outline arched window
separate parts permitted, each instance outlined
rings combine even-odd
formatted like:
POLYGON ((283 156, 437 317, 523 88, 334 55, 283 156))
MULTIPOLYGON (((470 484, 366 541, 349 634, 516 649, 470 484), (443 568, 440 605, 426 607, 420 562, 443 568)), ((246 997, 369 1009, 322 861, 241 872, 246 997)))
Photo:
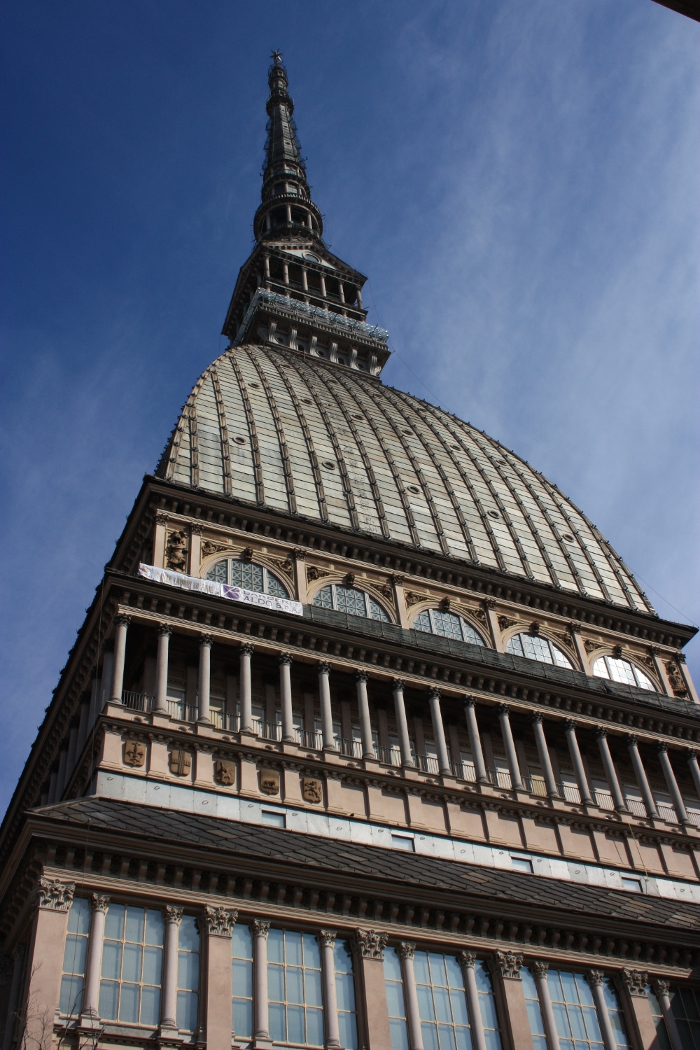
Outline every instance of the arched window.
POLYGON ((281 598, 290 598, 287 589, 278 578, 266 568, 250 562, 244 562, 230 558, 221 560, 210 567, 206 574, 207 579, 244 588, 259 593, 265 593, 281 598))
POLYGON ((440 636, 464 641, 476 645, 483 646, 484 642, 482 638, 474 628, 463 618, 451 612, 435 609, 425 609, 417 616, 413 624, 413 629, 418 631, 435 634, 440 636))
POLYGON ((634 686, 649 691, 659 691, 647 675, 638 668, 629 660, 612 656, 604 656, 595 660, 593 664, 593 675, 599 677, 634 686))
POLYGON ((313 603, 316 606, 343 612, 354 615, 386 622, 391 622, 387 613, 370 595, 356 588, 347 587, 337 584, 331 584, 321 589, 316 596, 313 603))
POLYGON ((511 654, 573 670, 573 665, 565 654, 555 645, 543 636, 529 634, 524 632, 515 635, 509 640, 506 651, 511 654))

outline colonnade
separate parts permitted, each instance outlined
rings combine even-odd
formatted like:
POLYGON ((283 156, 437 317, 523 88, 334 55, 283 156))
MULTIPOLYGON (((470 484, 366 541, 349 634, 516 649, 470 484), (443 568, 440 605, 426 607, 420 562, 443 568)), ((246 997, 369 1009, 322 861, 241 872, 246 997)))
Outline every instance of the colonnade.
MULTIPOLYGON (((116 618, 114 648, 110 664, 105 658, 104 674, 111 671, 111 684, 107 694, 112 703, 120 703, 123 689, 127 634, 130 618, 121 614, 116 618)), ((91 703, 89 710, 81 707, 80 717, 71 730, 68 742, 60 753, 51 797, 58 798, 77 750, 96 714, 91 703)), ((527 779, 521 768, 511 726, 511 707, 503 702, 496 708, 512 789, 517 792, 528 792, 527 779)), ((254 734, 258 731, 253 721, 251 662, 255 645, 246 643, 239 647, 240 732, 254 734)), ((333 722, 330 662, 322 660, 317 664, 318 694, 320 707, 322 746, 327 751, 337 751, 333 722)), ((401 767, 416 768, 416 756, 412 749, 404 694, 405 683, 396 677, 391 683, 401 767)), ((449 777, 454 771, 447 745, 439 687, 432 686, 427 696, 439 773, 449 777)), ((562 787, 557 781, 547 741, 543 713, 532 714, 531 723, 547 797, 563 800, 562 787)), ((571 764, 582 804, 595 806, 595 800, 586 771, 578 739, 579 725, 570 717, 563 724, 571 764)), ((485 762, 474 697, 466 696, 463 702, 476 783, 483 785, 492 784, 492 778, 485 762)), ((355 677, 362 754, 365 759, 378 759, 373 737, 368 690, 369 672, 358 670, 355 677)), ((158 630, 154 711, 158 714, 168 714, 167 695, 169 646, 172 630, 170 624, 160 624, 158 630)), ((284 741, 295 742, 291 679, 292 655, 281 651, 279 659, 282 735, 284 741)), ((614 808, 624 814, 628 809, 608 741, 608 731, 601 727, 596 730, 597 744, 614 808)), ((656 819, 660 817, 635 734, 628 734, 625 741, 647 817, 656 819)), ((200 637, 198 722, 210 723, 210 693, 212 636, 204 633, 200 637)), ((668 744, 659 743, 657 751, 661 769, 679 824, 692 825, 668 753, 668 744)), ((700 798, 700 768, 697 751, 687 750, 685 755, 692 778, 700 798)))

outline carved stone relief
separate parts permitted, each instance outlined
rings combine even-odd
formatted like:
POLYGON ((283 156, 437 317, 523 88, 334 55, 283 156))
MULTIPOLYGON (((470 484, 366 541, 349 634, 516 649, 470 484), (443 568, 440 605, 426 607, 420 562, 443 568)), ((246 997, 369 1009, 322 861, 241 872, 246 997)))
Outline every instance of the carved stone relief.
POLYGON ((216 759, 214 766, 214 776, 216 782, 224 786, 231 786, 235 785, 236 779, 236 763, 230 760, 216 759))
POLYGON ((321 803, 323 799, 323 787, 321 779, 311 778, 302 778, 302 796, 305 801, 315 804, 321 803))
POLYGON ((72 903, 75 889, 75 883, 64 883, 57 879, 50 879, 42 876, 38 881, 36 891, 37 901, 39 908, 47 908, 60 911, 68 911, 72 903))
POLYGON ((280 775, 279 771, 271 769, 261 769, 259 775, 260 791, 268 795, 280 795, 280 775))
POLYGON ((175 530, 168 534, 166 542, 166 567, 173 570, 185 573, 188 565, 188 539, 185 530, 175 530))
POLYGON ((178 776, 185 776, 189 774, 191 770, 192 760, 191 752, 177 748, 169 753, 169 767, 171 772, 178 776))
POLYGON ((361 928, 356 930, 352 938, 353 944, 361 957, 374 959, 383 960, 383 950, 388 940, 388 934, 379 932, 371 929, 363 929, 361 928))
POLYGON ((307 567, 307 580, 311 582, 332 575, 332 573, 328 570, 313 565, 307 567))
POLYGON ((134 740, 129 740, 124 744, 123 760, 126 765, 133 767, 144 767, 146 756, 146 745, 142 742, 134 740))

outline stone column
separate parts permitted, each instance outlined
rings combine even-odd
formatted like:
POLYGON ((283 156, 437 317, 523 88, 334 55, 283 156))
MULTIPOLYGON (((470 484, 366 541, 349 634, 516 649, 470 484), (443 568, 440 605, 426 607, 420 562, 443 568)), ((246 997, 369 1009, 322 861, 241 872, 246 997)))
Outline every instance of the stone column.
POLYGON ((210 696, 211 674, 211 649, 213 645, 213 637, 209 635, 202 635, 200 641, 199 676, 198 690, 199 694, 198 721, 204 723, 210 723, 210 696))
POLYGON ((206 1042, 208 1050, 230 1050, 231 1044, 232 1019, 231 1015, 232 967, 231 934, 238 915, 237 909, 230 910, 220 907, 206 906, 200 925, 207 931, 206 978, 204 985, 204 1022, 206 1034, 206 1042))
POLYGON ((374 748, 371 724, 367 689, 368 673, 363 671, 358 671, 355 675, 360 726, 362 741, 363 758, 372 760, 376 757, 374 748))
POLYGON ((628 808, 620 787, 619 781, 608 743, 607 736, 607 730, 601 726, 596 733, 600 752, 609 788, 612 796, 615 809, 619 812, 627 812, 628 808))
POLYGON ((690 673, 687 667, 685 655, 682 651, 678 650, 675 654, 675 658, 684 681, 688 690, 689 695, 694 703, 700 704, 700 698, 690 673))
POLYGON ((408 615, 404 588, 405 576, 395 574, 390 577, 393 588, 399 624, 403 629, 408 629, 408 615))
POLYGON ((635 1041, 641 1050, 654 1050, 658 1045, 658 1036, 646 989, 648 978, 648 972, 625 967, 620 973, 620 986, 626 1001, 626 1013, 629 1017, 637 1037, 635 1041))
POLYGON ((92 894, 90 901, 91 916, 83 995, 81 1016, 93 1020, 99 1020, 99 996, 102 953, 106 915, 111 897, 106 895, 92 894))
POLYGON ((504 653, 504 649, 501 630, 497 613, 495 609, 496 603, 494 599, 487 598, 482 603, 485 613, 489 630, 494 647, 497 652, 504 653))
POLYGON ((465 697, 465 712, 472 755, 474 763, 477 783, 484 784, 490 784, 485 765, 476 715, 476 698, 472 697, 465 697))
POLYGON ((536 985, 547 1042, 548 1050, 560 1050, 559 1038, 550 994, 548 986, 547 974, 549 963, 545 961, 534 961, 531 967, 536 985))
POLYGON ((291 678, 291 667, 293 660, 292 656, 286 652, 279 655, 280 679, 280 690, 282 713, 282 741, 296 743, 296 736, 294 730, 291 678))
POLYGON ((451 775, 452 771, 446 741, 440 703, 440 691, 436 686, 429 690, 429 700, 433 730, 437 753, 439 770, 441 775, 451 775))
POLYGON ((582 760, 576 735, 576 722, 572 719, 567 719, 565 723, 565 733, 574 770, 581 797, 581 801, 585 804, 589 805, 593 803, 588 782, 582 760))
POLYGON ((502 736, 511 777, 512 787, 515 790, 524 790, 524 786, 521 775, 516 751, 509 719, 509 708, 507 704, 501 704, 498 708, 498 712, 502 736))
POLYGON ((160 1026, 161 1030, 177 1030, 177 988, 179 932, 183 909, 178 906, 169 906, 164 909, 165 930, 164 935, 163 971, 162 984, 161 1019, 160 1026))
POLYGON ((559 798, 561 797, 554 773, 543 727, 543 715, 537 712, 532 718, 532 723, 536 744, 545 782, 547 793, 550 798, 559 798))
POLYGON ((605 976, 602 970, 589 970, 586 974, 586 978, 592 991, 599 1023, 603 1039, 605 1050, 617 1050, 615 1037, 610 1019, 603 986, 605 976))
POLYGON ((653 645, 649 647, 648 652, 652 660, 654 667, 661 682, 663 691, 667 696, 674 697, 674 692, 668 677, 663 661, 661 651, 657 646, 653 645))
POLYGON ((409 1050, 424 1050, 416 985, 415 981, 414 962, 415 942, 402 941, 399 945, 398 952, 401 963, 405 1002, 406 1006, 408 1035, 409 1050))
POLYGON ((25 946, 20 944, 12 951, 12 973, 6 1013, 2 1050, 10 1050, 14 1037, 18 1010, 20 989, 24 970, 25 946))
POLYGON ((270 921, 254 920, 253 925, 254 957, 254 987, 253 992, 254 1014, 254 1040, 269 1040, 267 953, 267 941, 270 925, 270 921))
POLYGON ((294 566, 294 570, 296 589, 296 599, 303 604, 307 604, 308 599, 307 590, 306 561, 305 563, 306 550, 298 548, 293 550, 294 566))
POLYGON ((657 751, 668 789, 671 796, 674 807, 679 823, 686 825, 691 825, 676 779, 675 774, 668 753, 668 745, 663 743, 658 746, 657 751))
POLYGON ((383 950, 388 939, 388 934, 369 929, 359 929, 355 930, 352 940, 361 1000, 357 1023, 365 1030, 360 1032, 360 1045, 366 1046, 368 1050, 387 1050, 391 1045, 391 1041, 383 964, 383 950))
POLYGON ((193 524, 190 528, 189 572, 190 577, 200 578, 201 550, 201 544, 202 526, 198 524, 193 524))
POLYGON ((338 1015, 334 953, 336 930, 322 929, 317 936, 321 951, 325 1039, 325 1050, 339 1050, 341 1046, 338 1015))
MULTIPOLYGON (((25 989, 20 991, 23 1001, 33 1005, 26 1013, 22 1046, 44 1048, 53 1042, 53 1021, 58 1006, 68 915, 73 898, 75 885, 58 880, 40 876, 36 891, 37 909, 26 964, 26 976, 25 989)), ((21 1010, 19 1001, 16 1006, 21 1010)))
POLYGON ((491 973, 498 983, 505 1008, 502 1022, 507 1026, 513 1050, 534 1050, 534 1046, 520 973, 523 963, 523 956, 509 951, 495 951, 489 961, 491 973))
POLYGON ((670 1043, 673 1050, 684 1050, 684 1048, 673 1012, 670 997, 670 981, 663 979, 656 979, 652 983, 655 992, 662 1010, 670 1043))
POLYGON ((158 624, 158 639, 156 669, 156 692, 154 712, 160 714, 168 714, 167 695, 169 651, 169 642, 173 628, 168 624, 158 624))
POLYGON ((647 778, 646 773, 638 748, 638 738, 634 735, 628 735, 627 740, 628 749, 634 770, 636 779, 641 792, 645 807, 649 818, 658 819, 659 815, 656 803, 647 778))
POLYGON ((574 644, 581 666, 582 671, 587 675, 591 674, 589 657, 582 638, 579 624, 575 621, 568 624, 568 632, 574 644))
POLYGON ((254 733, 252 712, 251 658, 254 651, 253 644, 245 643, 239 648, 240 668, 239 684, 240 700, 240 732, 254 733))
POLYGON ((129 616, 121 614, 115 618, 116 629, 115 633, 114 656, 110 696, 110 702, 121 704, 122 698, 125 663, 127 630, 131 620, 129 616))
POLYGON ((700 798, 700 766, 698 762, 698 751, 692 750, 688 752, 687 762, 696 790, 699 800, 700 798))
POLYGON ((330 663, 321 660, 318 665, 319 696, 320 700, 323 750, 333 751, 337 750, 334 739, 331 696, 329 680, 330 670, 330 663))
POLYGON ((468 1010, 473 1050, 487 1050, 475 974, 476 957, 472 952, 462 951, 457 954, 457 960, 461 968, 464 981, 468 1010))
POLYGON ((404 698, 404 682, 399 679, 393 679, 392 685, 395 708, 395 714, 402 766, 411 768, 415 766, 410 743, 404 698))
POLYGON ((165 565, 165 549, 167 517, 162 514, 156 514, 154 530, 154 540, 153 561, 154 567, 163 568, 165 565))

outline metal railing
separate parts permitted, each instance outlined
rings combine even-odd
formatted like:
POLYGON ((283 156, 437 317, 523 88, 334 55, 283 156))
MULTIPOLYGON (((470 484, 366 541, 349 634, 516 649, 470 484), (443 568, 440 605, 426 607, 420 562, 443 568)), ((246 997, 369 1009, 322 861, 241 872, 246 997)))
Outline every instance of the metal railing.
POLYGON ((362 759, 363 755, 362 743, 360 740, 344 738, 336 738, 334 742, 340 754, 346 757, 362 759))
POLYGON ((375 751, 377 759, 380 763, 396 767, 400 767, 402 763, 400 749, 397 747, 387 747, 380 745, 375 745, 375 751))
POLYGON ((152 710, 156 699, 148 694, 132 691, 122 690, 121 702, 123 706, 130 710, 148 712, 152 710))

